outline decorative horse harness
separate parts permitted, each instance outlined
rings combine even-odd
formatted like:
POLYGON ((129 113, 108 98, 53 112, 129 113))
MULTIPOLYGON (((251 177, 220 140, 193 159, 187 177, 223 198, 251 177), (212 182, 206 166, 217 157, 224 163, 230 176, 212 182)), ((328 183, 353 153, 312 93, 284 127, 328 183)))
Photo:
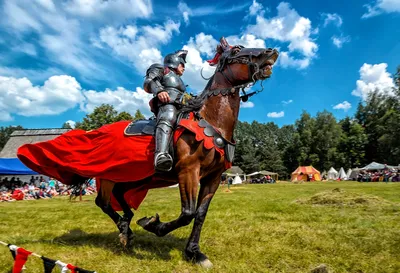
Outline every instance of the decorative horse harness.
MULTIPOLYGON (((233 84, 233 72, 228 64, 238 63, 248 65, 249 77, 250 81, 246 83, 226 88, 211 90, 205 90, 207 97, 220 95, 225 96, 241 91, 245 94, 240 97, 244 103, 249 97, 262 91, 263 87, 261 82, 262 89, 248 94, 244 90, 244 89, 254 84, 262 72, 260 69, 259 64, 253 61, 253 57, 258 57, 264 50, 253 48, 245 48, 239 45, 228 49, 225 49, 219 58, 218 65, 215 71, 221 73, 228 83, 233 84), (226 65, 228 73, 223 71, 226 65)), ((219 131, 197 113, 194 114, 199 120, 197 123, 199 127, 204 128, 203 132, 205 136, 213 138, 213 141, 216 148, 224 150, 225 160, 232 163, 234 157, 235 143, 224 138, 219 131)), ((148 135, 154 135, 155 126, 156 124, 154 119, 148 120, 141 120, 130 123, 126 128, 124 132, 127 136, 148 135)), ((178 126, 182 117, 181 115, 180 115, 177 122, 178 126)))

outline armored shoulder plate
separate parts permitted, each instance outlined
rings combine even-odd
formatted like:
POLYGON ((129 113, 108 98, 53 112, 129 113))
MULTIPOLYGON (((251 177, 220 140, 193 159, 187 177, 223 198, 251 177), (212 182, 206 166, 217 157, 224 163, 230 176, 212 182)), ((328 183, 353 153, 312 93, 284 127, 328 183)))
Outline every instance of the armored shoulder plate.
POLYGON ((172 71, 171 70, 168 74, 164 75, 161 84, 168 90, 175 90, 181 93, 182 93, 186 91, 186 87, 183 82, 181 78, 176 74, 172 71))

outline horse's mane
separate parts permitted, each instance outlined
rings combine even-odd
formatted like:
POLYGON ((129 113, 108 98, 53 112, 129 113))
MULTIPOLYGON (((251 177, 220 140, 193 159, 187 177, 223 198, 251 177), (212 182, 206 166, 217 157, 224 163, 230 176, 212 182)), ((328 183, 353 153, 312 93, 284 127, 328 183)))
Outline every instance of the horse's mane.
POLYGON ((193 99, 189 100, 186 105, 181 108, 181 111, 184 112, 190 112, 194 111, 196 112, 200 110, 204 104, 204 103, 208 96, 208 91, 209 91, 213 81, 214 77, 214 74, 209 80, 206 86, 200 95, 199 95, 193 99))

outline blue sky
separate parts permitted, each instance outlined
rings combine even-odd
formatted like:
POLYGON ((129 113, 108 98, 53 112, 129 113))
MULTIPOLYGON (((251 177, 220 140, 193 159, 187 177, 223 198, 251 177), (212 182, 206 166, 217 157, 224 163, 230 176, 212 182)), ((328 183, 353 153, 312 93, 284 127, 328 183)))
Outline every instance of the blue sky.
POLYGON ((30 0, 1 0, 0 24, 0 126, 21 125, 27 128, 59 127, 66 121, 79 121, 101 103, 110 103, 118 110, 134 113, 138 108, 149 117, 148 101, 151 97, 142 90, 144 72, 150 64, 161 61, 166 54, 182 48, 189 50, 187 70, 183 78, 193 92, 198 92, 206 85, 200 76, 200 69, 204 66, 206 76, 214 71, 204 62, 213 56, 215 47, 220 37, 224 35, 231 44, 240 44, 250 47, 276 47, 281 53, 271 78, 264 82, 264 91, 241 106, 240 120, 265 122, 272 121, 280 125, 293 124, 304 109, 313 115, 325 109, 332 112, 339 119, 353 115, 359 103, 374 89, 389 91, 393 85, 392 74, 400 63, 400 0, 304 1, 167 1, 131 0, 30 0))

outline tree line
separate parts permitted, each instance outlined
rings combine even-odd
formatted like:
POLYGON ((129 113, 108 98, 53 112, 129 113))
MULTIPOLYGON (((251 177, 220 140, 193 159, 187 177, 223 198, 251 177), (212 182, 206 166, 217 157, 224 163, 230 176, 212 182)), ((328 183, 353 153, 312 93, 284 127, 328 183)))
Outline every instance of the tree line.
POLYGON ((234 164, 239 166, 247 173, 262 170, 277 172, 282 176, 287 177, 300 165, 312 165, 321 171, 328 171, 332 166, 336 168, 342 167, 347 168, 361 167, 373 161, 397 166, 400 162, 400 66, 394 76, 395 86, 392 92, 383 92, 379 90, 370 93, 365 102, 360 102, 356 112, 353 117, 347 117, 338 121, 329 111, 318 112, 314 118, 305 110, 293 125, 286 125, 280 128, 273 122, 262 124, 255 121, 248 123, 239 121, 235 133, 237 147, 234 164))
MULTIPOLYGON (((394 76, 395 87, 392 92, 383 92, 379 90, 370 93, 365 102, 360 102, 354 116, 338 120, 328 111, 318 112, 314 118, 305 110, 293 125, 277 126, 274 122, 262 123, 255 121, 251 123, 238 121, 235 131, 235 140, 237 144, 234 162, 247 173, 262 170, 266 170, 279 173, 281 177, 287 177, 300 165, 312 165, 322 172, 332 167, 338 168, 342 167, 347 168, 361 167, 373 161, 394 165, 400 164, 400 66, 394 76)), ((86 130, 92 130, 111 123, 123 120, 136 120, 145 118, 138 109, 134 116, 125 111, 121 112, 116 111, 112 105, 102 104, 84 117, 82 121, 76 122, 75 128, 86 130)), ((0 127, 0 148, 3 148, 14 130, 24 129, 20 126, 0 127)), ((61 128, 70 128, 70 124, 64 123, 61 128)))

